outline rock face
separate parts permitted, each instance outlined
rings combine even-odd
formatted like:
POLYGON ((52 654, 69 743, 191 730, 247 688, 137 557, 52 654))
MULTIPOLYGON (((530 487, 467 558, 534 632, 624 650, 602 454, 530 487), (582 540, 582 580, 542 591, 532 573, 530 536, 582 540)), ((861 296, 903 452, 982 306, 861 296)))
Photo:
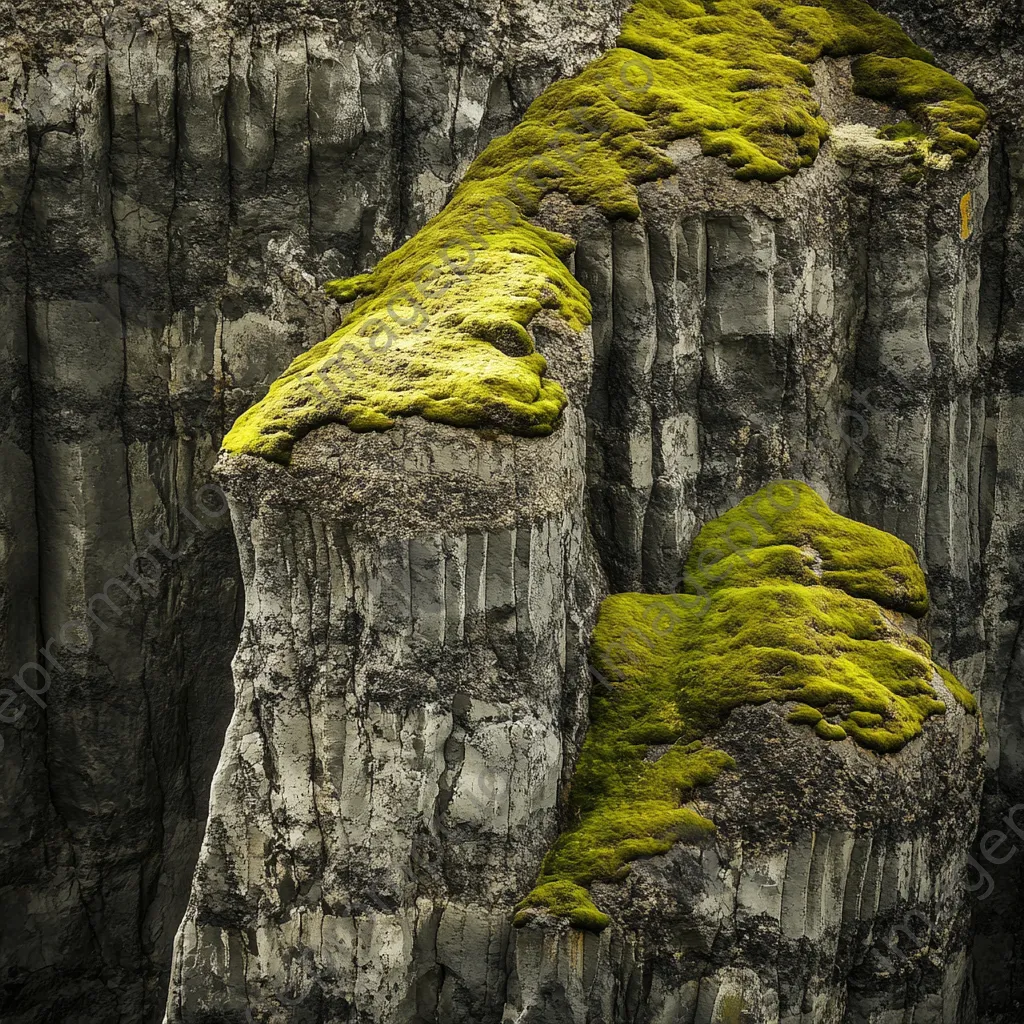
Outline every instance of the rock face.
MULTIPOLYGON (((803 1021, 974 1020, 963 869, 976 825, 979 739, 974 720, 956 712, 892 760, 838 746, 811 754, 771 708, 739 712, 720 735, 724 750, 764 766, 763 777, 740 784, 729 774, 700 798, 721 827, 713 841, 644 862, 626 885, 601 889, 622 920, 599 938, 527 928, 510 939, 511 907, 535 876, 563 809, 554 779, 567 779, 581 739, 582 672, 539 660, 545 647, 519 633, 533 613, 517 612, 513 634, 531 663, 530 730, 511 732, 507 688, 469 683, 456 655, 471 626, 452 621, 437 567, 446 552, 458 596, 470 564, 468 530, 496 533, 477 474, 492 440, 456 428, 403 425, 377 437, 322 427, 300 442, 289 470, 233 455, 224 462, 250 598, 236 673, 236 710, 214 786, 210 825, 175 955, 167 1021, 223 1019, 414 1021, 803 1021), (431 468, 411 487, 376 488, 429 436, 431 468), (367 566, 422 593, 422 606, 398 587, 397 614, 376 609, 367 566), (516 803, 498 765, 529 764, 518 798, 536 812, 507 846, 516 803), (472 496, 473 518, 458 506, 425 534, 434 487, 472 496), (925 952, 891 948, 889 929, 918 936, 929 921, 925 952), (435 639, 413 665, 400 653, 418 630, 435 639), (352 629, 327 655, 328 595, 333 595, 330 627, 352 629), (491 727, 504 734, 499 747, 482 738, 491 727), (452 464, 470 466, 453 487, 452 464)), ((892 113, 850 97, 846 63, 820 64, 817 91, 837 131, 813 168, 777 185, 743 184, 685 143, 677 147, 678 176, 642 189, 639 221, 585 223, 572 267, 595 301, 592 337, 538 332, 537 343, 571 393, 565 426, 548 439, 505 439, 523 475, 502 515, 519 517, 540 501, 574 523, 551 532, 563 549, 595 547, 611 589, 670 590, 697 527, 779 475, 808 480, 833 506, 900 535, 925 556, 934 595, 931 635, 962 679, 977 688, 983 673, 980 653, 949 646, 949 637, 984 629, 975 594, 993 480, 982 456, 991 341, 983 329, 982 229, 988 198, 989 150, 965 166, 929 173, 927 189, 906 182, 904 165, 868 131, 892 113), (568 372, 574 350, 593 367, 591 385, 568 372), (571 465, 572 487, 548 488, 571 465)), ((545 591, 569 593, 580 578, 592 583, 571 609, 574 624, 594 616, 600 572, 565 557, 541 570, 545 591)), ((525 557, 491 563, 482 590, 520 594, 525 557)), ((585 627, 566 631, 566 667, 581 657, 585 627)), ((523 519, 500 550, 519 553, 523 519)))
POLYGON ((544 861, 538 885, 517 912, 516 971, 505 1019, 520 1021, 858 1021, 974 1019, 969 974, 969 910, 961 877, 976 825, 981 781, 980 731, 975 702, 928 657, 915 623, 923 609, 924 579, 912 551, 890 536, 836 515, 804 484, 778 481, 703 528, 691 549, 681 595, 619 594, 606 599, 594 632, 593 659, 612 682, 595 690, 588 733, 576 767, 566 828, 544 861))
MULTIPOLYGON (((0 941, 0 1015, 6 1021, 145 1021, 163 1013, 173 934, 181 920, 207 814, 209 786, 231 709, 230 660, 237 642, 242 598, 235 546, 222 500, 206 484, 225 426, 262 392, 294 355, 330 331, 338 315, 316 286, 317 279, 367 267, 434 211, 479 145, 508 128, 547 81, 575 70, 613 41, 618 4, 401 4, 339 3, 331 5, 190 3, 165 5, 21 4, 0 6, 0 486, 0 597, 4 673, 38 662, 52 681, 38 702, 18 688, 3 709, 0 875, 5 926, 0 941)), ((47 679, 28 669, 26 685, 44 691, 47 679)))
MULTIPOLYGON (((1024 101, 1019 85, 1024 75, 1024 52, 1021 47, 1024 7, 1018 2, 919 0, 887 0, 879 6, 894 14, 922 45, 926 45, 988 104, 995 114, 989 207, 986 218, 980 317, 987 356, 982 388, 986 422, 983 458, 989 493, 978 525, 982 563, 971 572, 972 586, 963 592, 983 610, 982 621, 950 630, 950 649, 975 658, 982 667, 981 690, 989 741, 988 769, 981 835, 1007 830, 1006 819, 1024 800, 1021 754, 1024 731, 1021 703, 1022 668, 1021 525, 1024 513, 1020 498, 1023 467, 1021 457, 1024 321, 1024 155, 1020 133, 1024 120, 1024 101)), ((981 1011, 1015 1022, 1024 1010, 1024 981, 1017 967, 1024 949, 1020 895, 1024 868, 1019 850, 1002 864, 975 851, 986 873, 979 881, 975 923, 975 966, 981 1011)))
MULTIPOLYGON (((248 592, 233 723, 223 750, 202 868, 187 891, 207 815, 207 793, 231 708, 229 664, 243 619, 237 555, 210 473, 223 431, 293 357, 338 322, 317 280, 367 267, 436 210, 478 146, 510 125, 547 81, 578 68, 612 41, 621 4, 474 3, 429 5, 172 5, 165 10, 36 5, 0 9, 0 373, 6 410, 0 454, 3 655, 8 677, 36 661, 50 676, 48 692, 2 705, 0 1013, 5 1021, 145 1021, 163 1013, 173 931, 182 919, 169 1014, 200 1021, 204 1005, 316 1021, 366 992, 368 1019, 485 1020, 520 1011, 550 979, 574 979, 580 962, 603 967, 570 991, 607 1006, 609 981, 644 992, 625 933, 581 962, 568 939, 551 940, 552 967, 509 940, 508 919, 558 825, 557 780, 566 780, 582 730, 582 641, 603 587, 665 589, 698 526, 774 476, 806 478, 838 509, 900 535, 923 555, 934 601, 929 634, 948 664, 981 696, 990 741, 987 819, 995 827, 1021 798, 1022 461, 1020 11, 1004 3, 890 0, 885 5, 995 110, 987 151, 971 165, 911 190, 855 130, 837 133, 815 168, 780 186, 740 185, 682 145, 679 178, 645 191, 640 223, 594 223, 573 259, 594 300, 593 390, 576 393, 575 441, 510 443, 412 424, 361 457, 393 480, 398 450, 441 486, 482 501, 434 524, 428 498, 406 494, 406 526, 370 525, 372 504, 327 502, 354 462, 316 463, 357 443, 335 431, 309 441, 310 462, 295 465, 322 489, 291 492, 282 473, 250 465, 226 469, 248 592), (565 474, 564 494, 536 484, 543 515, 489 519, 484 468, 507 458, 565 474), (551 656, 555 624, 511 629, 510 599, 525 564, 564 599, 566 660, 547 661, 544 687, 521 657, 551 656), (382 565, 415 571, 432 656, 393 609, 374 607, 366 568, 382 565), (476 601, 438 596, 441 554, 458 579, 469 569, 471 536, 483 578, 476 601), (373 642, 358 656, 315 602, 335 594, 349 629, 373 642), (476 627, 493 657, 472 680, 464 637, 476 627), (562 568, 533 560, 542 536, 568 557, 562 568), (530 731, 509 724, 524 704, 505 684, 532 693, 530 731), (349 740, 340 728, 354 700, 365 728, 349 740), (512 866, 489 878, 475 865, 506 855, 512 866), (409 694, 379 685, 397 663, 409 694), (325 942, 305 939, 325 919, 336 928, 325 942), (585 458, 586 499, 574 491, 585 458)), ((637 899, 682 872, 710 901, 690 914, 699 948, 718 919, 739 944, 753 899, 738 851, 782 878, 778 849, 729 830, 749 809, 737 794, 715 793, 721 849, 668 858, 635 877, 637 899)), ((982 1009, 1009 1011, 1020 996, 1020 853, 998 867, 977 919, 975 968, 982 1009)), ((905 821, 882 830, 890 876, 878 922, 920 909, 942 923, 934 954, 955 981, 963 917, 927 893, 945 837, 926 843, 905 821)), ((838 925, 838 882, 809 910, 822 941, 778 991, 828 993, 815 964, 837 964, 857 992, 869 915, 838 925)), ((810 878, 839 879, 854 821, 811 802, 789 834, 810 878)), ((712 946, 700 1020, 713 1020, 748 975, 712 946)), ((799 895, 777 925, 785 957, 802 950, 799 895)), ((865 1019, 903 1020, 887 987, 873 1008, 863 992, 851 1003, 865 1019)), ((915 977, 907 997, 923 1021, 938 987, 915 977)), ((826 770, 852 780, 863 766, 835 753, 826 770)), ((972 1020, 957 996, 933 1019, 972 1020)), ((874 123, 870 105, 833 119, 874 123)), ((842 894, 864 893, 851 866, 842 894)), ((819 80, 824 104, 840 67, 819 80)), ((936 749, 961 750, 955 729, 936 749)))
POLYGON ((676 846, 666 855, 636 862, 625 883, 593 885, 592 895, 615 923, 597 935, 557 926, 529 925, 517 933, 512 984, 504 1019, 519 1024, 578 1024, 602 1021, 804 1024, 879 1024, 908 1019, 939 1022, 974 1020, 969 957, 969 913, 961 882, 977 819, 980 773, 977 723, 947 695, 949 717, 927 726, 925 739, 883 759, 844 741, 835 744, 813 738, 805 726, 790 725, 777 704, 738 709, 713 741, 741 765, 699 793, 694 806, 716 822, 714 840, 676 846))
MULTIPOLYGON (((586 646, 602 582, 584 519, 584 434, 578 412, 573 427, 540 449, 528 441, 410 420, 385 435, 355 435, 342 426, 322 430, 300 443, 288 470, 245 455, 227 459, 222 473, 231 496, 248 599, 236 665, 236 706, 213 787, 211 815, 186 918, 178 934, 167 1020, 293 1020, 497 1020, 504 1000, 511 903, 532 881, 538 860, 553 839, 564 773, 585 722, 586 646)), ((576 378, 577 409, 587 381, 585 353, 577 349, 560 361, 576 378)))

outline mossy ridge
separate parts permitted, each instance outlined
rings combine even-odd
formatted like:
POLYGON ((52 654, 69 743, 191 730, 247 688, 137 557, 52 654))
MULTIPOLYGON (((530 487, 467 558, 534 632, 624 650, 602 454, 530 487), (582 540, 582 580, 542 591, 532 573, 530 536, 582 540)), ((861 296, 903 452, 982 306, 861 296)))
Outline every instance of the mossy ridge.
POLYGON ((567 399, 560 385, 546 377, 546 362, 534 349, 525 327, 541 308, 552 310, 577 329, 590 321, 589 298, 563 264, 574 243, 529 221, 544 195, 557 191, 612 218, 638 216, 637 186, 675 171, 663 147, 680 138, 696 137, 704 153, 723 157, 739 178, 775 181, 812 163, 829 130, 811 94, 811 63, 824 56, 862 55, 854 64, 856 90, 905 108, 930 136, 924 143, 961 158, 974 150, 986 113, 965 87, 943 71, 890 20, 859 0, 703 0, 636 0, 625 18, 619 44, 574 77, 545 89, 513 132, 492 142, 474 162, 446 209, 369 273, 328 284, 328 293, 342 300, 363 298, 336 333, 295 360, 262 400, 240 416, 224 441, 223 450, 287 462, 295 440, 322 423, 337 421, 355 430, 386 430, 400 416, 414 415, 459 426, 494 427, 525 436, 544 435, 554 429, 567 399))
POLYGON ((926 718, 946 711, 931 682, 938 671, 953 694, 973 714, 974 700, 949 672, 934 663, 927 642, 898 628, 900 614, 922 615, 928 606, 924 577, 911 547, 893 536, 835 514, 807 485, 789 480, 764 489, 703 528, 692 547, 681 595, 618 594, 605 600, 594 632, 593 662, 613 682, 595 689, 591 704, 591 722, 572 783, 569 829, 560 836, 545 859, 536 888, 517 908, 516 923, 523 926, 540 909, 584 929, 599 930, 609 922, 586 893, 591 882, 621 880, 634 859, 667 852, 675 842, 711 831, 714 824, 682 805, 695 787, 713 780, 732 759, 704 743, 736 707, 777 701, 794 704, 787 720, 810 727, 822 741, 851 740, 878 753, 896 752, 921 733, 926 718), (652 745, 668 745, 660 758, 648 760, 652 745), (721 556, 710 564, 705 554, 717 549, 721 556), (706 588, 700 573, 714 576, 706 588))

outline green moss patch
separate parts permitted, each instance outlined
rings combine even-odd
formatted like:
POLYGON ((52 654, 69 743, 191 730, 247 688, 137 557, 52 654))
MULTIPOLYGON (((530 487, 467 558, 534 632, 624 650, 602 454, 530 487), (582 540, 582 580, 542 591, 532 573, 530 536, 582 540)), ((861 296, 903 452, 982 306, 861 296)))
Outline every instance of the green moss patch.
POLYGON ((516 924, 526 924, 540 909, 585 928, 598 929, 608 923, 586 893, 591 882, 621 880, 635 859, 667 852, 675 842, 697 838, 712 829, 712 823, 683 805, 696 787, 713 780, 732 759, 705 744, 736 707, 774 702, 792 704, 787 721, 810 728, 820 740, 853 742, 882 754, 896 752, 921 733, 926 719, 947 711, 932 683, 938 671, 955 698, 973 712, 974 700, 952 675, 932 662, 929 644, 899 627, 904 613, 920 617, 928 608, 925 580, 912 548, 893 536, 835 514, 808 486, 791 480, 771 485, 704 527, 691 547, 682 593, 671 595, 619 594, 605 600, 594 633, 592 660, 608 682, 594 687, 591 721, 572 784, 568 826, 544 860, 537 888, 517 907, 516 924))
POLYGON ((919 617, 928 611, 927 585, 915 553, 909 545, 892 535, 834 513, 807 485, 796 481, 779 481, 740 502, 733 510, 706 525, 694 541, 687 560, 685 578, 693 592, 702 594, 726 580, 730 588, 757 585, 771 579, 808 585, 820 584, 840 589, 853 596, 867 598, 888 609, 919 617))
POLYGON ((611 918, 596 908, 584 887, 569 881, 557 881, 538 885, 520 904, 520 913, 526 916, 530 910, 540 909, 552 915, 566 919, 572 926, 582 930, 601 931, 611 922, 611 918))
POLYGON ((854 61, 853 69, 857 91, 876 100, 901 107, 909 112, 925 134, 933 137, 935 148, 957 159, 967 159, 979 151, 978 138, 987 121, 987 110, 976 101, 971 90, 939 68, 916 59, 873 56, 863 56, 854 61))
POLYGON ((769 0, 636 0, 624 20, 620 43, 574 78, 548 87, 513 131, 491 143, 472 165, 447 207, 415 236, 368 273, 327 285, 329 294, 343 300, 361 299, 335 334, 295 360, 260 402, 240 416, 224 441, 224 450, 288 462, 293 442, 320 424, 336 421, 356 430, 386 430, 400 416, 417 415, 458 426, 491 427, 531 437, 554 430, 566 400, 561 386, 547 377, 545 359, 535 351, 525 325, 542 309, 550 309, 576 329, 590 321, 589 298, 564 265, 574 241, 531 222, 544 195, 557 192, 615 218, 638 216, 637 185, 674 173, 664 147, 676 140, 694 136, 705 154, 722 157, 740 178, 776 181, 812 163, 829 130, 811 94, 811 63, 824 56, 861 55, 854 64, 855 88, 906 110, 920 127, 922 142, 961 158, 973 152, 986 115, 969 91, 941 69, 892 22, 858 0, 820 0, 816 3, 769 0))
POLYGON ((975 716, 978 712, 977 701, 968 689, 945 667, 935 665, 944 683, 956 701, 964 707, 971 714, 975 716))

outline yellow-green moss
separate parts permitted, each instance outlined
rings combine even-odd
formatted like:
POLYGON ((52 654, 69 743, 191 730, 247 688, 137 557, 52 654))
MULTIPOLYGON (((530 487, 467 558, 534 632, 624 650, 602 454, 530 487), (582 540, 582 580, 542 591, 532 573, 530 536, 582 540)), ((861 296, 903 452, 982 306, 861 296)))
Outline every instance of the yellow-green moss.
POLYGON ((719 1024, 743 1024, 743 1017, 746 1007, 746 1003, 743 994, 727 994, 722 997, 718 1003, 716 1019, 719 1024))
POLYGON ((843 726, 830 723, 824 719, 816 724, 814 732, 820 737, 827 740, 839 741, 847 738, 847 733, 843 726))
POLYGON ((636 185, 670 175, 674 168, 664 149, 671 141, 695 136, 705 154, 721 156, 742 179, 778 180, 812 163, 829 130, 811 94, 810 64, 823 56, 865 55, 854 63, 855 88, 907 110, 933 145, 961 158, 971 152, 986 115, 967 90, 935 65, 895 24, 858 0, 820 0, 816 3, 769 0, 636 0, 624 20, 620 43, 577 75, 545 89, 513 132, 492 142, 472 165, 448 206, 414 237, 367 274, 328 284, 328 293, 342 300, 362 299, 332 336, 295 360, 261 401, 237 419, 223 448, 287 462, 294 441, 319 424, 337 420, 356 430, 386 429, 400 416, 415 415, 456 425, 496 427, 522 435, 543 435, 554 429, 566 401, 561 386, 546 377, 546 361, 534 349, 525 325, 545 307, 578 329, 590 320, 589 298, 562 263, 574 243, 531 222, 542 196, 556 191, 614 217, 638 215, 636 185))
POLYGON ((868 55, 853 61, 854 79, 859 92, 871 98, 906 109, 926 133, 934 137, 935 147, 958 159, 966 159, 977 153, 979 146, 977 139, 987 121, 987 111, 975 99, 971 90, 937 67, 912 58, 868 55))
POLYGON ((972 693, 956 678, 954 674, 944 667, 937 665, 936 667, 945 685, 952 695, 970 714, 975 715, 978 711, 978 705, 972 693))
POLYGON ((823 720, 823 714, 816 708, 805 705, 798 705, 787 717, 788 721, 793 724, 802 724, 815 726, 823 720))
POLYGON ((796 481, 779 481, 742 501, 730 512, 707 524, 693 543, 686 564, 687 591, 695 593, 714 588, 717 580, 727 580, 730 587, 757 584, 772 578, 809 585, 821 584, 842 589, 852 596, 868 598, 885 608, 921 617, 928 609, 928 596, 925 578, 912 547, 894 536, 834 513, 807 485, 796 481))
POLYGON ((928 608, 925 579, 911 547, 893 536, 835 514, 806 484, 785 480, 762 490, 703 528, 692 546, 681 595, 618 594, 605 600, 594 633, 592 659, 608 683, 594 688, 590 723, 571 787, 570 824, 546 856, 535 891, 517 908, 516 923, 524 924, 540 909, 598 931, 606 922, 585 891, 594 880, 621 880, 634 859, 667 852, 675 841, 700 837, 713 824, 683 805, 695 787, 714 779, 731 758, 705 744, 736 707, 773 701, 793 704, 787 721, 809 727, 823 741, 851 740, 878 753, 896 752, 919 734, 928 717, 946 712, 932 683, 938 671, 955 697, 973 712, 973 700, 949 672, 933 663, 927 642, 899 627, 904 613, 919 616, 928 608), (649 758, 654 743, 668 746, 657 758, 649 758), (558 892, 557 906, 546 894, 558 892))
POLYGON ((529 908, 541 909, 554 916, 564 918, 575 927, 583 930, 600 931, 611 922, 609 916, 598 910, 591 900, 586 889, 570 881, 558 881, 539 885, 520 903, 523 912, 529 908))

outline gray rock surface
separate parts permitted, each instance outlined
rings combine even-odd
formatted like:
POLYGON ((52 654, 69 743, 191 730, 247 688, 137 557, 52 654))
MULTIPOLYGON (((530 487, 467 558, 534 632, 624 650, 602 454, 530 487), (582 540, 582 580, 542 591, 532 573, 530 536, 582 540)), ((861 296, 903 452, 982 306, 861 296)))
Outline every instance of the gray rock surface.
POLYGON ((358 435, 341 426, 321 429, 298 444, 288 470, 249 456, 223 459, 222 475, 231 498, 247 594, 246 615, 235 663, 236 704, 212 790, 211 814, 187 913, 178 934, 167 1020, 241 1019, 249 1011, 256 1020, 496 1021, 504 1003, 511 924, 508 909, 533 880, 539 860, 558 832, 558 802, 586 722, 587 645, 603 583, 584 515, 585 473, 581 403, 589 378, 587 353, 577 346, 557 361, 574 377, 575 416, 546 444, 410 420, 381 435, 358 435))
MULTIPOLYGON (((596 303, 593 329, 580 339, 541 330, 537 340, 572 399, 563 428, 547 440, 506 439, 522 475, 492 500, 475 477, 491 460, 461 454, 499 443, 480 433, 408 424, 374 437, 323 427, 300 442, 291 470, 225 458, 251 607, 236 666, 237 704, 212 796, 211 821, 177 948, 167 1022, 191 1024, 216 1013, 267 1020, 456 1021, 562 1024, 686 1021, 690 1024, 974 1021, 964 867, 978 819, 981 741, 975 721, 954 710, 899 756, 881 757, 799 733, 772 708, 739 712, 715 739, 759 770, 749 777, 729 775, 699 798, 721 830, 703 849, 680 848, 637 867, 626 885, 600 889, 617 922, 599 939, 531 925, 510 939, 510 909, 536 871, 561 807, 544 784, 533 792, 539 819, 516 830, 520 847, 492 869, 506 835, 472 805, 449 803, 439 819, 435 794, 450 784, 452 764, 394 741, 347 770, 359 780, 349 796, 343 753, 305 739, 339 717, 349 731, 380 732, 381 710, 418 693, 422 737, 460 733, 459 764, 465 772, 482 723, 454 696, 438 700, 431 685, 475 695, 479 674, 446 657, 450 611, 432 566, 450 550, 458 591, 463 578, 458 537, 470 524, 492 535, 554 501, 593 541, 612 590, 670 588, 697 527, 775 477, 804 478, 834 505, 908 539, 927 561, 936 602, 928 625, 944 657, 974 689, 983 679, 983 511, 995 503, 982 454, 991 350, 980 323, 990 148, 967 166, 932 171, 924 187, 907 184, 899 157, 868 130, 893 116, 873 103, 850 100, 845 62, 818 67, 818 93, 837 131, 813 168, 776 186, 739 183, 721 164, 678 146, 679 176, 642 190, 642 219, 612 226, 583 214, 573 266, 596 303), (372 640, 344 639, 335 673, 358 691, 374 686, 376 650, 387 651, 389 705, 324 703, 315 630, 326 628, 324 592, 345 594, 372 640), (375 565, 378 580, 424 581, 434 641, 412 666, 403 662, 397 634, 417 631, 417 603, 399 587, 398 615, 383 621, 355 567, 322 581, 333 563, 375 565), (470 842, 479 875, 424 879, 413 844, 432 819, 441 837, 441 860, 456 867, 470 842), (396 852, 417 882, 408 890, 386 879, 387 907, 375 907, 361 871, 396 852), (429 798, 396 795, 393 781, 373 791, 387 823, 364 827, 366 778, 406 779, 411 770, 429 798), (907 922, 928 921, 928 944, 904 956, 887 945, 907 922), (264 689, 306 728, 261 730, 264 689), (570 371, 577 346, 593 351, 592 385, 570 371), (306 825, 273 816, 274 800, 301 803, 306 825), (302 870, 306 885, 275 867, 282 849, 302 870), (548 466, 573 467, 574 487, 557 486, 548 466), (305 764, 275 786, 267 766, 305 764), (458 919, 423 943, 424 921, 458 919), (331 536, 372 534, 344 547, 331 536), (402 463, 417 467, 409 486, 401 482, 402 463), (452 463, 472 468, 453 486, 452 463)), ((581 706, 559 657, 552 666, 517 612, 515 647, 529 650, 531 680, 556 670, 529 706, 550 730, 557 705, 581 706)), ((581 719, 568 714, 558 752, 566 778, 578 746, 581 719)), ((522 733, 508 744, 528 764, 544 746, 522 733)), ((541 214, 565 225, 579 214, 554 201, 541 214)), ((521 586, 502 561, 487 587, 521 586)), ((491 691, 480 692, 494 721, 511 715, 491 691)), ((563 560, 562 585, 595 569, 563 560)), ((593 614, 593 589, 573 610, 577 621, 593 614)), ((495 749, 489 771, 508 760, 495 749)))
MULTIPOLYGON (((225 426, 260 394, 297 353, 333 330, 339 315, 317 287, 324 277, 366 268, 440 207, 451 185, 482 143, 510 126, 544 84, 583 65, 614 39, 617 3, 449 2, 399 5, 355 0, 331 5, 0 3, 0 604, 3 671, 9 679, 53 638, 50 688, 38 704, 16 687, 1 729, 4 786, 0 789, 0 1017, 6 1022, 143 1022, 164 1011, 173 935, 182 917, 206 819, 210 783, 231 711, 230 661, 238 639, 242 597, 235 545, 222 504, 206 486, 225 426), (117 609, 93 603, 106 629, 87 619, 96 638, 60 627, 80 619, 105 586, 117 609), (158 582, 132 582, 126 564, 158 582), (221 516, 200 514, 204 498, 221 516)), ((29 671, 30 688, 46 682, 29 671)))
MULTIPOLYGON (((951 632, 950 645, 983 660, 982 688, 990 745, 981 835, 1004 828, 1007 813, 1024 802, 1024 666, 1022 586, 1022 472, 1021 449, 1024 409, 1024 150, 1020 139, 1024 120, 1024 6, 1018 0, 1002 3, 985 0, 884 0, 879 6, 892 14, 986 102, 995 114, 989 208, 986 216, 980 318, 987 368, 973 401, 984 407, 986 424, 982 452, 984 478, 990 481, 977 525, 981 544, 980 588, 971 588, 958 603, 982 608, 981 629, 963 628, 951 632)), ((982 887, 975 917, 975 969, 982 1012, 1008 1024, 1024 1019, 1024 976, 1018 967, 1024 954, 1024 859, 1018 853, 1001 865, 981 859, 992 878, 992 888, 982 887)))
MULTIPOLYGON (((238 556, 216 491, 205 489, 223 431, 297 353, 338 322, 316 286, 326 277, 369 266, 436 210, 478 146, 510 125, 548 80, 578 68, 612 40, 620 3, 469 2, 216 5, 208 2, 163 7, 19 2, 0 6, 0 633, 6 675, 40 659, 52 678, 41 707, 19 689, 0 726, 4 784, 0 792, 0 1015, 5 1022, 145 1022, 163 1013, 173 931, 201 905, 243 916, 249 905, 225 908, 222 866, 189 884, 207 817, 207 795, 232 708, 229 666, 243 618, 238 556), (118 611, 98 602, 92 651, 67 630, 106 586, 118 611)), ((900 534, 923 554, 935 602, 931 640, 983 700, 990 743, 986 819, 994 828, 1024 796, 1021 623, 1024 426, 1021 297, 1024 293, 1021 6, 984 0, 885 0, 884 5, 992 105, 996 119, 985 157, 927 192, 908 190, 864 154, 856 131, 838 135, 818 167, 783 186, 735 185, 708 161, 687 161, 681 185, 648 194, 641 225, 593 226, 576 252, 576 272, 595 294, 594 389, 586 401, 589 523, 612 587, 662 588, 698 525, 774 475, 803 476, 840 509, 900 534), (971 238, 959 241, 959 200, 973 194, 971 238)), ((410 877, 386 858, 367 875, 337 881, 334 899, 393 901, 378 934, 391 941, 416 893, 456 908, 442 930, 419 929, 426 1010, 503 1006, 508 908, 457 918, 480 905, 482 879, 410 877), (483 977, 446 973, 464 950, 481 946, 480 920, 496 944, 483 977)), ((975 968, 982 1010, 1021 1020, 1021 853, 992 871, 993 894, 977 908, 975 968)), ((230 800, 259 653, 244 635, 234 722, 218 779, 217 812, 233 842, 250 812, 260 828, 281 828, 256 783, 251 810, 230 800)), ((285 969, 275 960, 294 936, 269 938, 253 967, 261 1006, 277 994, 301 1000, 289 1020, 320 1012, 301 1003, 322 983, 323 959, 285 969)), ((313 555, 305 577, 315 589, 332 543, 312 526, 336 515, 293 506, 276 519, 239 477, 236 515, 280 527, 313 555)), ((242 1007, 219 968, 183 956, 174 987, 184 1014, 206 1002, 242 1007)), ((513 714, 509 696, 480 691, 471 697, 499 709, 434 709, 459 745, 513 714)), ((252 889, 289 904, 280 887, 316 873, 314 840, 282 831, 282 848, 300 856, 252 889)), ((521 892, 558 812, 538 782, 538 814, 514 860, 521 892)), ((415 540, 418 565, 470 525, 411 524, 392 539, 415 540)), ((571 762, 584 692, 547 694, 547 725, 559 706, 567 716, 559 747, 571 762)), ((298 789, 279 820, 307 827, 315 785, 292 771, 298 789)), ((318 638, 266 609, 277 653, 318 638)), ((275 569, 264 545, 266 577, 288 601, 299 581, 275 569)), ((408 839, 436 832, 392 797, 408 839)), ((601 583, 595 569, 573 607, 583 621, 601 583)), ((749 980, 748 967, 720 967, 724 995, 749 980)), ((488 857, 509 850, 507 833, 491 832, 488 857)), ((305 663, 290 669, 314 693, 314 675, 305 663)), ((309 753, 298 739, 281 747, 299 761, 309 753)), ((303 723, 293 697, 280 720, 303 723)), ((435 849, 458 861, 457 846, 438 838, 435 849)), ((403 643, 382 625, 381 651, 403 643)), ((291 898, 292 911, 312 905, 309 891, 291 898)), ((436 596, 428 567, 416 579, 436 596)), ((510 549, 510 522, 495 528, 510 549)))

